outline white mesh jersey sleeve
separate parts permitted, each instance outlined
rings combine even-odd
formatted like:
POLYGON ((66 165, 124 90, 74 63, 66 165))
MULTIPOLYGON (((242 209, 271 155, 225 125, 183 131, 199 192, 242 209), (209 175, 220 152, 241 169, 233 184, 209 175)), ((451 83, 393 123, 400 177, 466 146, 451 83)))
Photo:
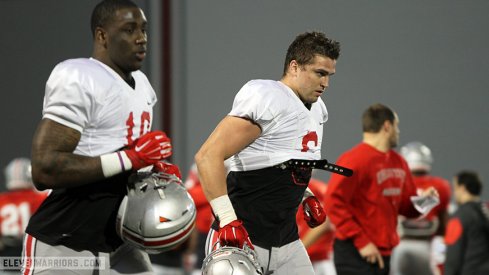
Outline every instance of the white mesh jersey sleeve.
POLYGON ((273 119, 276 115, 277 110, 272 109, 275 107, 273 103, 274 99, 273 92, 266 92, 275 89, 274 82, 259 80, 253 80, 244 85, 237 94, 233 103, 232 111, 228 114, 232 116, 243 117, 249 119, 260 125, 263 132, 267 131, 270 127, 273 119))
POLYGON ((252 170, 268 167, 282 162, 292 158, 313 159, 320 159, 320 154, 323 124, 327 121, 328 115, 326 107, 321 99, 312 105, 311 111, 307 109, 298 97, 291 89, 281 82, 272 80, 252 80, 244 85, 235 98, 232 109, 229 115, 250 119, 260 125, 262 132, 259 138, 233 157, 231 163, 231 170, 235 171, 252 170))
POLYGON ((138 71, 132 73, 136 86, 134 90, 114 71, 104 64, 94 59, 79 58, 65 61, 57 65, 53 70, 46 84, 43 111, 43 118, 47 118, 74 129, 81 133, 81 138, 75 152, 84 155, 94 156, 114 151, 132 142, 142 134, 150 130, 152 121, 152 109, 156 102, 156 96, 154 91, 146 77, 142 72, 138 71))
POLYGON ((94 103, 93 98, 88 92, 84 85, 87 81, 84 77, 84 70, 89 70, 89 68, 79 66, 78 64, 84 64, 79 60, 68 60, 57 65, 53 70, 46 84, 44 103, 43 116, 69 127, 73 128, 80 132, 85 127, 89 120, 90 110, 94 103))

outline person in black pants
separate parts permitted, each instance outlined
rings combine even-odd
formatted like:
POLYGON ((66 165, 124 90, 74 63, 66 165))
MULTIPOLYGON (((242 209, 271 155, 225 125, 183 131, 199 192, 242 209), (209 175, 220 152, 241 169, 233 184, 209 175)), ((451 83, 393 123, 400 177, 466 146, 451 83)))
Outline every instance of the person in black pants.
POLYGON ((447 248, 445 266, 445 275, 451 275, 473 274, 476 275, 489 274, 489 211, 486 203, 481 203, 480 196, 482 188, 482 184, 477 173, 470 171, 461 171, 454 177, 453 184, 454 198, 459 206, 457 210, 449 219, 445 236, 445 241, 447 248))

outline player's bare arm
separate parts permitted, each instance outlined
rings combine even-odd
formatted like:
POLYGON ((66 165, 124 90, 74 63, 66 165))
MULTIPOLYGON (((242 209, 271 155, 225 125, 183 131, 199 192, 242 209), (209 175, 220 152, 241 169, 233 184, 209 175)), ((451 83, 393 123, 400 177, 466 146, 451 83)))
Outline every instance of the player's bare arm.
POLYGON ((205 195, 210 202, 213 199, 227 194, 227 188, 226 186, 224 160, 237 153, 250 144, 261 135, 261 129, 258 125, 251 121, 240 117, 226 116, 219 124, 203 145, 195 156, 195 160, 199 170, 201 181, 205 195))
POLYGON ((91 183, 104 178, 99 157, 89 157, 73 154, 81 135, 78 131, 48 119, 43 119, 38 126, 33 139, 32 150, 32 174, 33 180, 37 188, 42 190, 47 189, 51 189, 73 187, 91 183))

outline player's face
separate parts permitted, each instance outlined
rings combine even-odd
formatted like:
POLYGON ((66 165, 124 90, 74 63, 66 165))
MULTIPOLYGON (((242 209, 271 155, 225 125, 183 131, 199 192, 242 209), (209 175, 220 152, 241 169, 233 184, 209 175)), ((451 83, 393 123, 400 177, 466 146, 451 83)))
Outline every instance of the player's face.
POLYGON ((395 114, 395 118, 390 132, 389 141, 390 148, 394 148, 398 146, 399 142, 400 133, 399 124, 399 119, 397 115, 398 114, 395 114))
POLYGON ((107 33, 107 42, 106 46, 109 59, 113 68, 120 73, 126 75, 131 72, 140 69, 143 61, 146 55, 147 37, 146 31, 147 21, 142 10, 138 8, 124 8, 117 11, 113 18, 113 20, 109 22, 106 29, 107 33))
POLYGON ((313 103, 317 101, 324 91, 328 88, 330 76, 335 73, 336 60, 334 60, 328 57, 320 55, 316 55, 314 58, 312 63, 303 66, 299 66, 297 74, 296 83, 296 91, 300 99, 305 103, 313 103))

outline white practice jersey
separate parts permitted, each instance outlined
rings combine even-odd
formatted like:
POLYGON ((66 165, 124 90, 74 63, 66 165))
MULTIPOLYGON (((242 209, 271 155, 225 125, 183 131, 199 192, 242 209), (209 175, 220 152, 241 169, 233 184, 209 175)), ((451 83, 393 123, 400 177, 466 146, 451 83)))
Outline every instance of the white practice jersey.
POLYGON ((269 167, 294 158, 315 160, 321 158, 321 148, 323 132, 323 124, 328 120, 328 113, 325 105, 321 98, 308 110, 296 94, 287 86, 280 81, 268 80, 252 80, 245 84, 236 95, 230 115, 249 119, 260 125, 262 132, 259 138, 231 158, 231 171, 249 171, 269 167))
POLYGON ((81 133, 81 140, 73 153, 88 156, 97 156, 115 151, 131 143, 140 136, 151 129, 153 115, 152 110, 156 102, 156 95, 146 76, 140 70, 132 73, 135 83, 135 88, 130 87, 114 70, 96 59, 79 58, 67 60, 57 65, 53 70, 46 84, 43 111, 43 118, 47 118, 74 129, 81 133))

